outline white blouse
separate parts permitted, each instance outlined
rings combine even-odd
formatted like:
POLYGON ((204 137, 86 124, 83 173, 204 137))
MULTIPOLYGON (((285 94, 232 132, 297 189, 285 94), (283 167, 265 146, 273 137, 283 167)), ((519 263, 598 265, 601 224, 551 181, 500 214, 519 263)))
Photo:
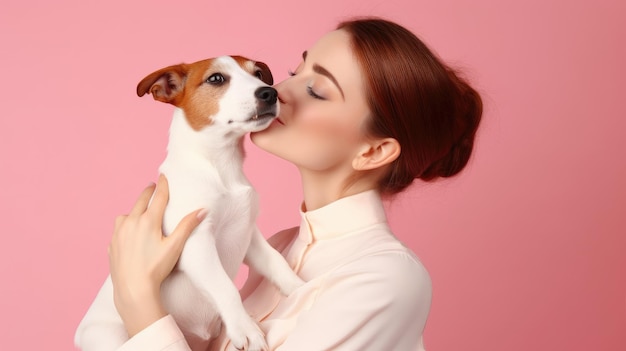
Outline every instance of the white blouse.
MULTIPOLYGON (((430 277, 418 258, 393 235, 388 226, 382 202, 378 193, 372 190, 343 198, 317 210, 301 213, 301 226, 283 231, 270 238, 270 243, 283 254, 291 266, 306 283, 286 298, 274 286, 252 271, 241 292, 246 309, 265 333, 270 350, 364 350, 383 351, 398 350, 423 351, 422 335, 430 307, 432 290, 430 277)), ((182 351, 190 350, 171 316, 166 316, 137 334, 117 351, 151 351, 155 350, 182 351)), ((210 350, 235 350, 223 332, 211 345, 210 350)))

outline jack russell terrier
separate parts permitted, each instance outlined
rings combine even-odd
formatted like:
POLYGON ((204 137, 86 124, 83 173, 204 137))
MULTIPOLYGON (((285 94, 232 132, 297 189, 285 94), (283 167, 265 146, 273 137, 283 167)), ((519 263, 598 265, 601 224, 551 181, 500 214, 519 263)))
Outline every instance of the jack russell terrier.
MULTIPOLYGON (((147 76, 137 85, 137 93, 140 97, 150 92, 154 99, 176 106, 171 125, 166 158, 158 170, 167 177, 169 186, 169 200, 164 217, 163 230, 167 236, 185 215, 199 208, 209 209, 208 215, 188 239, 176 267, 163 284, 161 290, 163 303, 167 311, 173 316, 193 350, 205 350, 211 338, 218 334, 222 325, 234 346, 239 349, 256 350, 267 350, 264 334, 244 309, 239 293, 233 281, 240 265, 244 261, 278 287, 283 294, 288 295, 304 283, 292 270, 283 257, 268 244, 256 225, 258 206, 257 194, 243 173, 243 138, 246 133, 266 129, 278 114, 277 91, 270 86, 274 80, 267 65, 238 56, 224 56, 188 64, 183 64, 166 67, 147 76)), ((113 351, 128 340, 127 333, 114 305, 112 283, 109 275, 78 327, 75 337, 75 344, 84 351, 113 351)))

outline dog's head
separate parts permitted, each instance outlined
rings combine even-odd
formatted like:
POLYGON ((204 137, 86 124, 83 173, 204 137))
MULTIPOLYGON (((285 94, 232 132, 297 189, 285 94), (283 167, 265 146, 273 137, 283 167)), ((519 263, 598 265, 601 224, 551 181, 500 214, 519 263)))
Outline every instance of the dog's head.
POLYGON ((271 72, 265 63, 255 61, 239 56, 223 56, 187 64, 181 64, 167 67, 152 73, 143 79, 137 86, 137 93, 140 97, 150 92, 155 100, 173 104, 183 110, 189 124, 194 130, 199 131, 210 125, 221 126, 230 133, 235 132, 242 134, 265 129, 278 114, 277 93, 271 86, 273 79, 271 72))

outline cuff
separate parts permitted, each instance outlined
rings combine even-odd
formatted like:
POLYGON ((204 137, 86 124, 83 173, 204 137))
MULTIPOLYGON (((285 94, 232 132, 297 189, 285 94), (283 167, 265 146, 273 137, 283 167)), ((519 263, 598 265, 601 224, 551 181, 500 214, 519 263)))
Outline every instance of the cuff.
POLYGON ((152 324, 132 337, 116 351, 187 351, 190 350, 181 331, 171 315, 167 315, 152 324))

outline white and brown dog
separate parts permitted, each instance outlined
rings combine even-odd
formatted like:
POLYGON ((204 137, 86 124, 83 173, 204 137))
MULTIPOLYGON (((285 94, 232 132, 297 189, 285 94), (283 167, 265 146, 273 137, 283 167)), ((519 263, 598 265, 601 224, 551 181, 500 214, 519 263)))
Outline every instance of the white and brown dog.
MULTIPOLYGON (((162 285, 162 298, 166 309, 175 319, 193 350, 205 350, 209 341, 224 325, 228 337, 237 349, 262 350, 267 348, 263 333, 246 312, 233 281, 240 265, 244 261, 276 285, 286 296, 304 283, 293 271, 281 255, 270 247, 256 226, 258 201, 256 193, 243 173, 243 138, 246 133, 261 130, 269 126, 278 113, 277 92, 272 88, 273 78, 267 65, 238 56, 223 56, 218 58, 167 67, 150 74, 138 84, 137 93, 140 97, 150 92, 154 99, 177 106, 171 124, 167 155, 159 170, 168 178, 170 194, 163 225, 165 235, 172 232, 179 221, 187 214, 199 208, 209 209, 208 216, 196 229, 187 241, 177 266, 162 285)), ((109 276, 75 332, 75 344, 84 351, 113 351, 129 338, 114 305, 112 284, 109 276)))

